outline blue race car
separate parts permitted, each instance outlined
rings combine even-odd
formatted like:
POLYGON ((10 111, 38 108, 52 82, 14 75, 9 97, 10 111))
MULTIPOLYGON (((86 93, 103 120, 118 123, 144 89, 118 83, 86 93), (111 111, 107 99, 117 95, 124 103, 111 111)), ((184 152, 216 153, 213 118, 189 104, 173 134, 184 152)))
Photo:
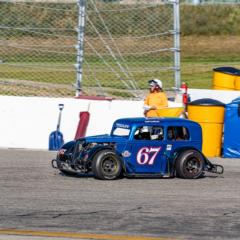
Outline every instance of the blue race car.
POLYGON ((52 160, 52 166, 58 169, 65 174, 92 175, 97 179, 108 180, 113 180, 123 176, 128 177, 178 177, 188 179, 195 179, 203 176, 205 171, 221 174, 223 173, 223 166, 212 164, 204 155, 201 151, 202 149, 202 132, 201 127, 198 123, 186 119, 176 118, 124 118, 115 121, 110 134, 93 136, 82 138, 75 141, 71 141, 63 145, 57 154, 57 158, 52 160))

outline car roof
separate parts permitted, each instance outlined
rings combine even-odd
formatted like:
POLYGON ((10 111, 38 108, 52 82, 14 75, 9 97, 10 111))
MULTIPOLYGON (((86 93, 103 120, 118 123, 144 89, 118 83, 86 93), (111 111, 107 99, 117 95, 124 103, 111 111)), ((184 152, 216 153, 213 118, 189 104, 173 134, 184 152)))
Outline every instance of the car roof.
POLYGON ((177 124, 179 125, 184 124, 194 124, 199 125, 195 122, 187 119, 179 118, 163 118, 165 117, 159 118, 148 118, 141 117, 137 118, 124 118, 116 120, 115 123, 117 123, 121 122, 121 124, 133 125, 137 124, 150 124, 148 125, 157 124, 168 124, 166 125, 177 124))

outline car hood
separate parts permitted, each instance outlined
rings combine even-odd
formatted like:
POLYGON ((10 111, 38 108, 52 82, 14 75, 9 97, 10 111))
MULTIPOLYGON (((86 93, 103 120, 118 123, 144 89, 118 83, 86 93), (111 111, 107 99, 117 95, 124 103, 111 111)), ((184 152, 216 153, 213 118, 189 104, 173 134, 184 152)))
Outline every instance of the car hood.
POLYGON ((108 134, 104 134, 106 135, 101 135, 91 136, 83 138, 81 138, 81 140, 85 140, 87 142, 100 142, 98 143, 105 142, 120 142, 127 141, 128 139, 128 137, 124 137, 112 136, 108 134))

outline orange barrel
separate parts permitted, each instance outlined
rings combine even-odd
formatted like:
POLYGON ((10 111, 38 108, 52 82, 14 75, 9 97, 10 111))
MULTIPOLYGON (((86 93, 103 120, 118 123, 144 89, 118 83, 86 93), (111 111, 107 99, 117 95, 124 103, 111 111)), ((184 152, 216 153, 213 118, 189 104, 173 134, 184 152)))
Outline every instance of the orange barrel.
POLYGON ((202 151, 205 156, 212 157, 221 156, 222 145, 223 127, 224 120, 225 104, 219 101, 213 99, 205 98, 190 102, 187 106, 188 115, 188 119, 192 120, 199 123, 202 128, 202 137, 203 135, 202 144, 202 151))
POLYGON ((213 74, 213 89, 218 90, 235 90, 235 80, 237 75, 239 74, 240 70, 237 69, 232 67, 221 67, 213 69, 214 73, 213 74))

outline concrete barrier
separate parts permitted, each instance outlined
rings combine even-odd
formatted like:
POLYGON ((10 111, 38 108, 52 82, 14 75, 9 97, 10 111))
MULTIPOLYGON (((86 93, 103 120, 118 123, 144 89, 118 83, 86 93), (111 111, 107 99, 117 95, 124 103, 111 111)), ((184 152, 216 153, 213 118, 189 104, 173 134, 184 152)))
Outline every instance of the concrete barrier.
MULTIPOLYGON (((120 100, 100 100, 102 101, 84 99, 64 98, 27 97, 4 96, 0 96, 0 148, 16 148, 39 149, 48 149, 48 142, 49 134, 56 129, 59 111, 58 106, 59 103, 63 103, 64 107, 62 115, 60 130, 63 134, 65 142, 74 139, 78 124, 80 111, 87 111, 89 106, 90 119, 87 131, 88 136, 93 135, 109 133, 111 129, 112 124, 116 119, 126 117, 143 117, 143 100, 134 101, 120 100)), ((198 89, 189 89, 191 100, 207 97, 219 100, 225 103, 227 103, 239 96, 239 91, 200 90, 198 89)), ((181 106, 182 104, 178 102, 169 102, 169 106, 181 106)))
POLYGON ((109 133, 111 129, 112 124, 116 119, 124 117, 139 117, 143 116, 143 108, 142 110, 143 101, 105 100, 98 101, 94 100, 67 98, 55 98, 33 97, 0 96, 0 111, 1 115, 0 122, 0 131, 1 135, 0 142, 0 147, 5 148, 16 148, 39 149, 48 149, 48 142, 49 134, 56 129, 59 111, 58 106, 59 103, 63 103, 64 107, 62 114, 60 130, 63 134, 65 142, 74 139, 79 119, 79 112, 89 110, 90 114, 90 119, 87 131, 88 136, 92 135, 109 133))
POLYGON ((221 102, 225 103, 229 103, 234 99, 240 96, 240 92, 239 91, 221 90, 215 90, 197 89, 189 89, 188 91, 190 95, 191 101, 192 101, 203 98, 210 98, 221 101, 221 102))

